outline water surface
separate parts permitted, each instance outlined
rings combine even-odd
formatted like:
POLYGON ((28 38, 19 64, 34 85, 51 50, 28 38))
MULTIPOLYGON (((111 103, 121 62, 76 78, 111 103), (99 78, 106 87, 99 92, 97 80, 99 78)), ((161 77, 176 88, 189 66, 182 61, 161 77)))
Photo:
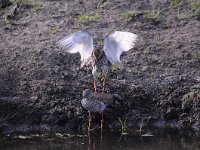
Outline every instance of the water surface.
POLYGON ((102 139, 100 133, 96 132, 91 132, 89 137, 87 134, 71 134, 61 133, 45 134, 15 135, 7 137, 0 137, 0 149, 3 150, 89 150, 87 149, 94 150, 200 150, 200 137, 193 135, 189 132, 186 134, 179 131, 173 130, 174 131, 168 130, 157 130, 145 133, 141 136, 139 132, 131 132, 128 134, 123 135, 119 132, 103 132, 102 139))

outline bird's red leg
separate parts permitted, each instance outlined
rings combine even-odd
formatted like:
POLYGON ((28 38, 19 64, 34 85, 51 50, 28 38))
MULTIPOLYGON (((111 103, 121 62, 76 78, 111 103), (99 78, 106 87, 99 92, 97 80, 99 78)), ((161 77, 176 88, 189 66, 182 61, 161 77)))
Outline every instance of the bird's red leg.
POLYGON ((103 113, 101 113, 101 140, 102 138, 103 125, 104 120, 103 119, 103 113))
POLYGON ((94 91, 96 94, 97 91, 96 80, 94 80, 94 91))
POLYGON ((106 79, 104 78, 102 90, 102 92, 103 94, 105 90, 106 80, 106 79))
POLYGON ((88 132, 90 132, 91 126, 92 117, 91 116, 91 112, 89 110, 89 119, 88 128, 88 132))

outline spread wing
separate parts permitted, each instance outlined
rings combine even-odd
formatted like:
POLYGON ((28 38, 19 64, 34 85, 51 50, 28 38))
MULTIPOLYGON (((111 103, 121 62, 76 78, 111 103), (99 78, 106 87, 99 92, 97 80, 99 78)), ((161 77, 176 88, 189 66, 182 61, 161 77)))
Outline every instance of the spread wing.
POLYGON ((56 43, 61 47, 67 52, 71 53, 75 53, 79 52, 81 56, 81 60, 83 64, 91 55, 94 48, 93 43, 93 38, 91 33, 86 31, 80 31, 63 38, 56 43))
POLYGON ((110 33, 105 37, 104 41, 104 45, 103 49, 105 53, 106 56, 112 64, 120 65, 120 57, 122 53, 122 52, 127 51, 134 47, 138 37, 137 35, 129 32, 115 31, 110 33))

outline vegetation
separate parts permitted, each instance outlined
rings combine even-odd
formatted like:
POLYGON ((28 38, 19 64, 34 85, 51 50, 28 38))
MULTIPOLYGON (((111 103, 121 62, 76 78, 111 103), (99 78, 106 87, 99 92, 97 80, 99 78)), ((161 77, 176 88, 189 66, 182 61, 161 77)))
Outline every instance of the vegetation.
POLYGON ((118 69, 117 66, 118 65, 113 65, 115 64, 111 65, 111 73, 116 73, 117 69, 118 69))
POLYGON ((180 20, 186 19, 191 17, 200 16, 200 1, 198 0, 187 0, 186 3, 191 9, 189 12, 185 13, 181 13, 180 10, 180 6, 182 6, 184 1, 182 0, 171 0, 171 6, 175 8, 177 8, 177 18, 180 20))
POLYGON ((97 7, 96 8, 96 15, 98 15, 103 9, 106 4, 105 1, 102 5, 101 3, 102 2, 98 3, 97 7))
POLYGON ((139 129, 140 135, 142 135, 143 126, 144 126, 143 118, 142 117, 142 121, 141 121, 139 129))
POLYGON ((149 47, 146 45, 144 45, 144 52, 143 50, 144 54, 148 55, 150 51, 149 47))
MULTIPOLYGON (((130 6, 126 3, 121 3, 110 2, 108 6, 114 10, 110 13, 108 10, 101 14, 105 4, 102 5, 95 2, 93 4, 87 3, 89 9, 74 18, 72 12, 78 12, 83 4, 77 3, 78 7, 73 9, 73 11, 63 11, 63 2, 59 3, 58 7, 55 8, 47 7, 47 1, 35 0, 11 0, 13 2, 27 2, 29 7, 22 6, 23 10, 17 17, 11 20, 10 28, 5 27, 2 22, 2 38, 4 43, 2 45, 2 51, 5 51, 2 57, 4 70, 8 73, 10 68, 17 72, 19 71, 19 76, 14 72, 7 79, 7 74, 2 71, 2 86, 3 84, 2 93, 13 93, 14 97, 18 93, 30 96, 39 96, 39 102, 48 102, 48 107, 43 109, 47 112, 60 112, 61 117, 57 119, 57 115, 50 115, 45 121, 51 120, 50 125, 58 122, 60 124, 68 127, 67 121, 75 117, 75 128, 77 125, 77 120, 84 120, 85 116, 80 108, 80 102, 82 89, 93 86, 86 71, 76 72, 78 63, 77 57, 71 59, 73 56, 64 55, 60 53, 53 55, 45 55, 46 51, 56 47, 48 47, 44 49, 46 42, 41 44, 37 45, 37 49, 45 51, 40 57, 34 47, 36 43, 40 42, 44 39, 51 44, 56 42, 60 36, 88 27, 81 23, 92 23, 89 29, 97 31, 97 37, 104 33, 113 30, 129 30, 134 33, 139 34, 139 40, 134 49, 126 54, 127 58, 127 70, 127 74, 121 73, 116 65, 112 65, 110 69, 109 75, 113 75, 107 81, 111 81, 107 87, 113 89, 107 92, 116 94, 116 99, 113 103, 112 111, 119 110, 119 116, 126 114, 129 109, 132 115, 136 116, 134 121, 144 113, 151 111, 150 107, 162 104, 161 109, 166 107, 165 101, 162 96, 167 95, 168 102, 173 104, 173 95, 171 99, 171 93, 177 97, 181 97, 180 93, 173 93, 172 89, 176 86, 179 92, 179 87, 171 84, 171 80, 176 83, 179 78, 168 78, 168 75, 177 75, 177 68, 188 65, 191 61, 183 61, 189 59, 194 63, 187 74, 187 67, 180 71, 187 77, 191 75, 190 70, 194 71, 198 76, 198 69, 196 66, 200 64, 200 49, 197 49, 198 38, 198 34, 192 34, 198 31, 198 21, 194 18, 185 21, 184 19, 198 15, 200 0, 176 0, 168 1, 166 7, 162 5, 153 7, 143 7, 141 3, 130 6), (139 106, 137 101, 131 101, 134 96, 137 100, 141 99, 145 102, 149 95, 153 96, 148 106, 139 106), (162 64, 154 63, 158 59, 153 57, 153 53, 161 60, 162 64), (47 35, 57 33, 61 28, 65 28, 64 32, 49 36, 47 35), (158 95, 154 95, 154 90, 156 93, 157 86, 162 93, 158 95), (136 109, 139 107, 145 111, 136 111, 136 115, 132 111, 136 109), (59 75, 51 67, 61 70, 59 75), (43 21, 42 30, 38 32, 38 26, 40 27, 43 21), (101 20, 101 15, 110 16, 104 19, 101 20), (124 20, 133 22, 127 24, 122 23, 124 20), (133 8, 128 11, 123 12, 124 8, 133 8), (125 99, 123 107, 122 108, 121 99, 125 99), (44 8, 45 5, 45 11, 35 14, 44 8), (26 54, 19 55, 25 50, 26 54), (40 34, 43 31, 49 34, 40 34), (113 3, 118 6, 111 7, 113 3), (63 105, 63 107, 57 107, 56 105, 63 105), (182 55, 183 53, 185 57, 177 57, 182 55), (155 86, 149 85, 155 82, 155 86), (158 98, 162 100, 154 102, 158 98), (166 28, 165 21, 167 25, 170 29, 166 28), (23 45, 22 49, 17 46, 23 45), (161 20, 155 23, 154 20, 161 20), (18 36, 14 40, 13 36, 18 36), (168 79, 170 82, 168 88, 168 79), (120 85, 121 89, 117 91, 120 85), (53 13, 46 14, 51 11, 53 13), (95 21, 103 21, 101 23, 95 21), (184 33, 188 33, 186 37, 184 33), (3 36, 7 36, 4 40, 3 36), (148 86, 151 88, 143 88, 148 86), (152 22, 146 19, 153 20, 152 22), (76 90, 69 90, 72 88, 76 90), (22 86, 18 88, 18 85, 22 86), (163 89, 167 87, 167 90, 163 89), (166 79, 166 81, 161 80, 166 79)), ((129 128, 127 118, 118 118, 120 127, 122 133, 126 133, 129 128)), ((144 132, 144 127, 145 119, 140 119, 138 130, 138 134, 144 132)), ((0 122, 8 120, 13 117, 11 116, 0 116, 0 122)), ((27 107, 34 106, 35 101, 26 101, 27 107)), ((101 73, 98 76, 102 82, 107 76, 101 73)), ((192 124, 196 118, 192 115, 196 113, 191 111, 191 119, 192 124)), ((184 88, 189 89, 191 84, 187 84, 190 80, 184 82, 187 86, 184 88)), ((177 109, 177 114, 186 113, 181 109, 177 109)), ((99 46, 103 47, 103 41, 97 41, 99 46)), ((4 7, 0 12, 2 15, 7 8, 4 7)), ((57 2, 50 1, 48 7, 57 2)), ((38 108, 34 110, 40 110, 40 103, 37 104, 38 108)), ((163 112, 166 117, 172 114, 163 112)), ((62 134, 58 133, 55 135, 62 138, 62 134)), ((83 128, 87 125, 81 125, 77 128, 83 128)), ((98 83, 99 90, 102 83, 98 83)), ((16 9, 18 13, 19 4, 16 9)), ((23 111, 17 114, 21 115, 23 111)))
POLYGON ((104 44, 102 40, 97 40, 97 43, 98 47, 103 47, 103 43, 104 44))
POLYGON ((17 4, 13 4, 13 5, 7 7, 3 15, 4 20, 5 18, 6 23, 8 23, 10 22, 6 19, 10 16, 14 16, 14 14, 17 8, 17 4))
POLYGON ((49 29, 49 34, 54 34, 58 32, 59 30, 59 28, 57 27, 53 27, 49 29))
POLYGON ((188 0, 189 5, 194 13, 194 16, 200 16, 200 1, 198 0, 188 0))
POLYGON ((127 11, 123 13, 122 14, 123 18, 124 16, 128 22, 135 18, 136 17, 140 14, 140 12, 136 10, 132 10, 134 11, 127 11))
MULTIPOLYGON (((176 9, 177 9, 177 16, 178 20, 183 20, 191 17, 198 16, 199 18, 200 14, 200 1, 198 0, 187 0, 186 2, 182 0, 171 0, 170 2, 170 6, 176 9), (192 10, 186 13, 181 13, 180 8, 180 6, 183 6, 183 4, 187 4, 191 9, 192 10)), ((88 24, 91 22, 95 22, 100 20, 99 12, 100 14, 106 4, 106 2, 99 2, 93 15, 79 15, 76 17, 78 21, 83 23, 88 24)), ((15 2, 19 4, 27 3, 33 6, 32 9, 32 11, 38 13, 43 7, 41 0, 10 0, 11 3, 15 2)), ((144 18, 147 19, 154 20, 158 20, 160 17, 162 11, 158 9, 159 10, 154 10, 154 9, 152 10, 146 10, 148 11, 144 14, 144 18)), ((137 10, 132 10, 124 12, 121 15, 129 22, 139 15, 141 14, 141 12, 137 10)))
POLYGON ((13 4, 14 2, 20 5, 19 7, 23 4, 27 3, 28 4, 33 6, 32 9, 32 11, 38 13, 43 7, 41 0, 10 0, 13 4))
POLYGON ((200 51, 199 49, 196 53, 196 57, 199 62, 200 62, 200 51))
POLYGON ((161 11, 159 9, 155 11, 155 10, 150 11, 152 10, 148 10, 144 17, 144 18, 152 20, 157 20, 161 17, 160 16, 161 11))
POLYGON ((188 15, 183 13, 184 14, 181 14, 179 8, 178 10, 177 17, 179 20, 183 20, 188 18, 189 16, 188 15))
MULTIPOLYGON (((177 9, 177 17, 179 20, 183 20, 191 17, 200 16, 200 1, 198 0, 187 0, 184 4, 183 2, 185 1, 181 0, 171 0, 170 3, 170 7, 173 8, 177 9), (183 6, 183 4, 187 5, 192 9, 186 13, 181 13, 180 8, 180 6, 183 6)), ((152 9, 152 10, 150 9, 145 12, 147 13, 144 13, 144 17, 145 19, 154 20, 159 20, 160 16, 161 18, 161 12, 164 10, 156 9, 158 10, 152 9)), ((131 10, 129 11, 123 12, 121 15, 129 22, 131 21, 140 14, 141 14, 141 12, 136 10, 131 10)))
POLYGON ((123 133, 127 132, 128 128, 127 127, 126 120, 127 122, 127 116, 123 122, 122 120, 119 116, 118 118, 119 122, 120 122, 121 128, 121 132, 123 133))
POLYGON ((78 21, 79 21, 87 24, 91 22, 98 21, 100 19, 99 16, 95 16, 97 15, 93 16, 81 15, 80 15, 77 17, 78 21))
POLYGON ((182 0, 171 0, 171 6, 175 7, 176 8, 180 6, 181 6, 182 2, 182 0))
POLYGON ((11 114, 13 115, 9 114, 5 116, 0 116, 0 123, 3 123, 15 117, 16 113, 15 114, 11 114))
POLYGON ((91 22, 95 22, 100 20, 100 18, 99 14, 102 10, 105 4, 104 2, 101 6, 101 2, 100 4, 99 2, 96 8, 96 12, 95 10, 94 15, 78 15, 77 17, 78 21, 83 23, 88 24, 91 22))
POLYGON ((139 66, 136 64, 135 64, 131 71, 131 73, 139 75, 139 66))
POLYGON ((106 74, 102 73, 100 73, 99 72, 98 77, 100 80, 101 81, 105 81, 103 80, 107 78, 106 74))

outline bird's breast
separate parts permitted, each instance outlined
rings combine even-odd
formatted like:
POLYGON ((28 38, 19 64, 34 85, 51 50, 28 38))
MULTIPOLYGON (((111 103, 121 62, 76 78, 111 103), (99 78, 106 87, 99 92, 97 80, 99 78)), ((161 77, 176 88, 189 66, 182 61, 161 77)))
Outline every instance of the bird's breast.
POLYGON ((83 98, 81 101, 83 107, 89 111, 92 112, 103 112, 104 108, 105 109, 106 106, 107 105, 102 102, 97 100, 92 100, 88 98, 83 98))

